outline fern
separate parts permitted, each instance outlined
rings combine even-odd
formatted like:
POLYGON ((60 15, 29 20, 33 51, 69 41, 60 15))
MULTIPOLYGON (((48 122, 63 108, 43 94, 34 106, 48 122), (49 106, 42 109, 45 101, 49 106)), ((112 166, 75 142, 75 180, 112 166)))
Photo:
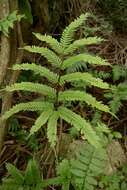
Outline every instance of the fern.
POLYGON ((6 163, 6 167, 10 175, 14 177, 13 178, 17 179, 16 180, 16 184, 17 183, 21 184, 20 183, 22 184, 24 182, 24 178, 20 171, 15 167, 12 165, 8 163, 7 165, 6 163))
POLYGON ((0 31, 4 33, 5 36, 8 36, 9 30, 10 29, 12 29, 14 25, 14 24, 16 21, 20 21, 24 16, 23 15, 19 15, 18 16, 17 11, 13 11, 13 12, 8 15, 8 16, 3 19, 0 20, 0 31))
POLYGON ((1 190, 42 190, 43 184, 43 178, 41 176, 39 169, 35 160, 30 160, 28 163, 26 170, 23 172, 22 172, 16 168, 16 167, 11 164, 7 164, 6 167, 8 171, 9 175, 9 177, 6 177, 3 181, 2 185, 0 187, 1 190))
POLYGON ((94 190, 97 185, 97 177, 102 174, 104 173, 104 169, 107 162, 107 155, 105 149, 102 149, 101 151, 95 148, 89 144, 85 144, 81 149, 74 160, 71 160, 71 170, 73 178, 73 182, 78 190, 94 190))
POLYGON ((62 160, 61 164, 60 162, 57 168, 57 175, 61 177, 62 179, 62 184, 63 182, 62 186, 62 190, 69 190, 71 179, 72 176, 71 173, 69 160, 63 159, 65 160, 62 160))
POLYGON ((113 87, 111 92, 110 93, 106 93, 105 96, 106 98, 110 100, 109 103, 111 110, 113 113, 117 113, 121 107, 122 105, 122 101, 127 100, 127 84, 125 83, 121 83, 118 85, 113 87))
POLYGON ((89 143, 90 143, 96 147, 101 147, 101 142, 99 137, 96 132, 91 125, 89 121, 67 108, 70 105, 65 102, 77 101, 81 102, 85 102, 93 107, 102 111, 110 113, 110 109, 105 105, 101 102, 97 101, 95 97, 82 91, 77 91, 73 84, 74 82, 80 83, 81 81, 87 85, 110 90, 109 84, 87 72, 76 72, 67 74, 67 69, 74 65, 78 64, 79 61, 83 61, 85 63, 101 65, 109 65, 109 63, 101 58, 87 53, 70 56, 70 53, 75 53, 75 50, 86 45, 100 43, 103 39, 96 37, 92 37, 81 39, 74 41, 74 34, 77 29, 84 24, 89 14, 83 14, 78 18, 71 23, 63 32, 61 37, 60 42, 50 36, 42 35, 38 34, 34 34, 37 39, 47 43, 50 48, 45 47, 31 46, 27 46, 23 48, 29 52, 41 54, 51 65, 51 70, 43 66, 37 65, 33 63, 30 64, 26 63, 20 64, 22 65, 17 64, 13 66, 13 70, 31 70, 35 74, 37 74, 49 80, 50 84, 43 84, 30 82, 26 82, 16 83, 12 85, 5 88, 6 91, 12 92, 17 90, 33 92, 41 94, 43 101, 45 96, 46 102, 36 101, 25 103, 21 103, 14 106, 2 116, 2 119, 7 119, 20 111, 39 111, 40 114, 32 127, 30 131, 30 135, 31 135, 38 131, 41 127, 47 123, 47 133, 48 139, 52 147, 55 146, 57 139, 57 124, 60 118, 64 120, 81 132, 83 138, 87 139, 89 143), (73 85, 73 90, 66 86, 69 82, 73 85))

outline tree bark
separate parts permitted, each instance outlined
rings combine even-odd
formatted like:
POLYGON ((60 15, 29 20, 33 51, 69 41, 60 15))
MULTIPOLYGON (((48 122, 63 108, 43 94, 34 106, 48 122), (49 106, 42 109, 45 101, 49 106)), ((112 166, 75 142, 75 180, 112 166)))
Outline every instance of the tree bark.
MULTIPOLYGON (((20 23, 17 23, 14 28, 14 31, 10 38, 3 35, 5 34, 2 34, 1 37, 1 43, 0 62, 0 85, 10 85, 14 83, 17 80, 19 73, 18 71, 14 71, 12 72, 8 70, 8 67, 11 67, 12 65, 13 64, 22 62, 23 54, 23 50, 19 50, 18 47, 22 47, 23 45, 22 33, 20 25, 20 23)), ((0 14, 0 18, 4 18, 6 16, 11 12, 18 9, 18 2, 17 0, 13 0, 13 4, 11 0, 3 0, 0 4, 0 10, 1 10, 0 14)), ((2 98, 1 115, 5 113, 6 111, 10 109, 12 102, 12 95, 14 94, 6 92, 2 98)), ((0 121, 0 152, 1 152, 3 145, 4 140, 7 129, 7 122, 6 120, 4 121, 0 121)))
MULTIPOLYGON (((7 37, 3 34, 1 34, 1 43, 0 60, 0 86, 2 86, 4 81, 4 78, 6 74, 8 65, 10 60, 10 42, 9 37, 7 37)), ((0 2, 0 19, 3 19, 4 18, 10 13, 9 2, 8 0, 4 0, 0 2)), ((5 128, 6 122, 1 121, 0 124, 0 153, 3 145, 3 144, 5 132, 5 128)))

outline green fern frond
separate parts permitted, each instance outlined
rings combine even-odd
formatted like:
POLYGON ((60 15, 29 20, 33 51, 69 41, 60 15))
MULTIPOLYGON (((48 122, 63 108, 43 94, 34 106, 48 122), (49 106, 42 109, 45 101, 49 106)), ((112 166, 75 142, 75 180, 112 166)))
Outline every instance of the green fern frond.
MULTIPOLYGON (((15 183, 14 179, 6 179, 2 181, 4 182, 3 183, 0 187, 0 190, 15 190, 22 189, 22 185, 15 183)), ((29 190, 29 189, 28 188, 28 190, 29 190)))
POLYGON ((30 52, 35 53, 41 54, 43 56, 47 59, 49 63, 50 63, 54 66, 59 68, 62 63, 61 59, 52 51, 49 49, 44 47, 32 46, 25 46, 24 49, 30 52))
POLYGON ((52 97, 52 98, 56 97, 56 93, 54 89, 46 85, 41 84, 37 83, 29 82, 23 82, 19 83, 16 83, 10 86, 7 86, 5 89, 6 91, 11 92, 19 90, 33 92, 42 94, 46 96, 52 97))
POLYGON ((110 65, 107 61, 103 59, 98 56, 91 55, 87 53, 85 54, 79 54, 75 56, 73 56, 65 60, 62 65, 62 69, 66 69, 76 64, 78 64, 78 62, 82 61, 86 63, 97 65, 101 65, 99 66, 105 65, 110 66, 110 65))
POLYGON ((100 140, 99 136, 96 133, 93 129, 90 123, 88 122, 83 118, 79 115, 68 109, 68 108, 60 106, 58 110, 61 118, 67 122, 72 125, 79 131, 81 131, 81 134, 87 139, 89 143, 98 148, 101 147, 100 140))
POLYGON ((74 183, 79 190, 94 190, 97 184, 97 177, 105 172, 104 171, 104 170, 107 163, 107 157, 106 150, 104 149, 99 150, 87 143, 85 143, 83 147, 82 147, 74 160, 71 160, 71 170, 74 181, 74 183))
POLYGON ((70 44, 73 40, 74 33, 78 28, 79 30, 80 25, 81 27, 87 19, 89 15, 90 14, 82 14, 81 16, 76 19, 72 22, 71 23, 70 25, 65 28, 62 34, 61 40, 60 41, 63 48, 66 49, 70 44))
POLYGON ((43 77, 47 78, 50 82, 55 83, 57 83, 58 79, 58 75, 54 73, 48 69, 40 65, 38 65, 34 63, 28 64, 30 63, 25 63, 21 64, 15 64, 12 69, 15 70, 27 70, 25 71, 30 70, 32 71, 36 74, 38 74, 43 77))
POLYGON ((78 62, 77 64, 77 62, 70 67, 66 69, 66 73, 72 73, 79 72, 83 72, 87 70, 88 70, 88 68, 87 63, 80 61, 82 62, 78 62))
POLYGON ((14 24, 16 21, 20 21, 24 16, 22 15, 18 15, 17 12, 18 11, 13 11, 13 12, 6 16, 5 18, 1 19, 0 20, 0 31, 4 33, 4 35, 8 36, 9 30, 10 28, 11 30, 14 26, 14 24))
POLYGON ((42 35, 39 33, 33 33, 36 38, 43 42, 46 42, 48 45, 49 43, 49 45, 56 53, 61 54, 63 53, 63 51, 62 47, 58 41, 56 41, 58 40, 49 35, 42 35))
POLYGON ((21 170, 19 170, 14 166, 11 164, 7 163, 6 166, 6 167, 8 171, 9 175, 11 175, 11 177, 15 179, 17 184, 23 184, 24 180, 24 178, 20 171, 21 170))
MULTIPOLYGON (((36 186, 38 186, 36 185, 42 183, 42 179, 38 165, 34 159, 31 160, 29 160, 27 167, 25 171, 24 179, 25 177, 24 184, 30 186, 34 185, 32 186, 36 186)), ((35 188, 35 190, 36 190, 36 187, 35 188)), ((37 190, 39 190, 38 188, 37 190)))
POLYGON ((64 75, 61 77, 60 82, 62 84, 66 82, 72 82, 79 81, 83 81, 91 85, 104 89, 108 89, 110 88, 108 83, 102 81, 104 80, 97 78, 93 77, 90 73, 86 73, 76 72, 74 73, 72 73, 64 75))
POLYGON ((92 45, 100 43, 105 40, 101 39, 103 38, 97 37, 90 37, 81 39, 75 41, 70 45, 69 46, 67 49, 65 49, 64 53, 65 55, 71 53, 72 53, 79 48, 83 47, 87 45, 92 45))
POLYGON ((46 102, 39 102, 35 101, 35 103, 33 100, 32 102, 22 103, 17 104, 12 107, 9 111, 6 111, 2 117, 3 121, 5 119, 7 119, 13 115, 21 111, 42 111, 46 109, 51 108, 53 109, 53 104, 45 101, 46 102))
POLYGON ((51 147, 54 147, 57 141, 57 122, 59 118, 59 116, 58 111, 54 111, 50 117, 48 122, 47 129, 47 136, 49 141, 51 145, 51 147))
POLYGON ((58 96, 59 101, 85 101, 87 104, 92 106, 93 107, 105 112, 109 112, 110 114, 110 110, 108 106, 103 104, 100 102, 96 100, 96 98, 89 94, 85 92, 80 91, 68 90, 67 91, 61 92, 59 94, 59 98, 58 96))
POLYGON ((35 122, 35 123, 32 127, 30 131, 30 137, 32 135, 40 129, 48 120, 50 116, 53 112, 53 110, 51 109, 46 109, 45 111, 41 113, 41 114, 37 119, 35 122))

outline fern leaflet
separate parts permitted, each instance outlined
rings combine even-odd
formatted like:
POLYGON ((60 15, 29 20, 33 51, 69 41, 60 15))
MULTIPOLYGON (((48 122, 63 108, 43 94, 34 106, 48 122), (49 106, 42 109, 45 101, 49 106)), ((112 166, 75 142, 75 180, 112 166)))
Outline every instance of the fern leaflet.
POLYGON ((75 56, 73 56, 67 59, 63 62, 62 69, 66 69, 73 66, 74 65, 79 63, 77 62, 81 62, 82 61, 86 63, 98 65, 102 66, 103 65, 111 65, 103 59, 97 56, 91 55, 87 53, 88 54, 79 54, 75 56))
POLYGON ((109 107, 96 100, 96 98, 95 98, 91 95, 85 92, 80 91, 66 90, 68 91, 60 92, 59 95, 59 101, 63 101, 61 102, 68 101, 84 101, 89 105, 98 109, 105 112, 109 112, 110 113, 109 107))
POLYGON ((48 45, 49 43, 49 45, 56 53, 61 54, 63 53, 63 50, 60 44, 57 40, 57 39, 50 37, 52 36, 46 35, 42 35, 39 33, 33 33, 37 39, 38 39, 43 42, 46 42, 48 45))
POLYGON ((8 163, 7 162, 6 167, 10 175, 15 179, 17 180, 15 181, 19 184, 23 183, 24 182, 24 178, 20 171, 15 167, 12 165, 8 163))
POLYGON ((47 136, 49 141, 51 145, 51 147, 54 147, 57 141, 57 137, 56 139, 57 135, 57 122, 59 118, 59 115, 57 111, 54 111, 52 115, 50 116, 47 127, 47 136))
POLYGON ((55 83, 59 82, 58 81, 58 75, 52 72, 48 69, 42 66, 38 65, 34 63, 28 64, 30 63, 25 63, 21 64, 16 64, 13 66, 13 70, 27 70, 25 71, 30 70, 32 71, 36 74, 38 74, 43 77, 47 78, 50 82, 55 83))
POLYGON ((55 89, 52 88, 46 85, 41 84, 37 83, 29 82, 23 82, 19 83, 16 83, 10 86, 8 86, 4 89, 9 92, 10 92, 18 90, 20 90, 32 92, 38 93, 49 96, 49 97, 53 97, 53 99, 56 95, 55 89))
POLYGON ((13 115, 21 111, 42 111, 49 108, 53 108, 53 104, 45 101, 46 102, 37 102, 31 101, 33 102, 21 103, 15 105, 8 111, 2 116, 2 119, 7 119, 13 115))
POLYGON ((83 47, 87 45, 90 45, 97 44, 103 41, 103 39, 98 37, 87 37, 89 38, 85 38, 78 40, 74 41, 72 44, 71 43, 67 49, 65 49, 64 53, 65 55, 71 53, 72 53, 79 48, 83 47))
POLYGON ((47 48, 35 46, 25 46, 24 49, 28 51, 33 53, 37 53, 40 54, 46 58, 49 62, 50 63, 54 66, 59 68, 62 62, 61 60, 54 52, 47 48))
POLYGON ((90 143, 96 147, 101 147, 101 145, 99 141, 100 141, 100 139, 97 135, 95 131, 93 129, 89 122, 88 122, 83 118, 79 115, 77 114, 65 107, 59 107, 59 109, 58 110, 61 118, 72 125, 79 131, 81 131, 81 132, 85 137, 88 141, 90 143))
MULTIPOLYGON (((29 186, 32 186, 33 184, 34 187, 41 183, 42 183, 42 178, 40 174, 39 168, 35 160, 29 160, 25 173, 24 178, 25 178, 24 183, 29 186)), ((36 190, 36 187, 35 189, 36 190)), ((37 189, 38 190, 39 188, 37 189)))
POLYGON ((32 127, 30 131, 30 135, 32 135, 40 129, 48 120, 50 116, 53 112, 53 110, 51 109, 46 109, 45 111, 41 113, 41 114, 37 119, 35 123, 32 127))
POLYGON ((90 73, 86 73, 76 72, 74 73, 72 73, 64 75, 61 77, 60 82, 62 84, 66 82, 72 82, 79 81, 83 81, 91 85, 104 89, 108 89, 110 88, 108 83, 102 81, 104 80, 97 78, 93 77, 90 73))

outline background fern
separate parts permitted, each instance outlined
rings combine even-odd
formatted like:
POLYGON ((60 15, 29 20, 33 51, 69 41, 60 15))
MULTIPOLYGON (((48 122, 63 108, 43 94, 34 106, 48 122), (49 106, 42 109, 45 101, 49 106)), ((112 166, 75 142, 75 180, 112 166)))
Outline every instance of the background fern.
POLYGON ((12 29, 14 25, 14 24, 16 21, 20 21, 24 16, 23 15, 19 15, 18 16, 17 11, 13 11, 13 12, 9 14, 6 18, 0 20, 0 31, 2 32, 7 36, 8 36, 9 30, 10 29, 12 29))
POLYGON ((102 174, 103 174, 107 158, 107 157, 106 153, 104 149, 100 151, 91 146, 91 145, 88 144, 84 146, 84 151, 82 147, 82 149, 78 154, 76 160, 72 160, 71 163, 72 168, 71 171, 74 178, 75 184, 77 188, 77 189, 81 190, 94 189, 94 185, 95 187, 97 184, 97 182, 96 177, 102 174))

